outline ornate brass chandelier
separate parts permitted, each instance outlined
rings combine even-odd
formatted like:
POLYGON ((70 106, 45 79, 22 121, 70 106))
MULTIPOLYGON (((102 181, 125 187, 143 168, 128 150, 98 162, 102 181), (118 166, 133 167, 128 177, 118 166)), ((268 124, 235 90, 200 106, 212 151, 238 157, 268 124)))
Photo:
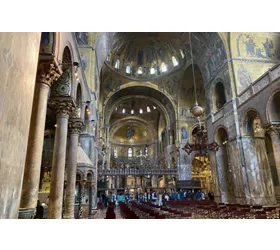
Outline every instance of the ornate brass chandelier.
POLYGON ((189 32, 190 48, 191 57, 192 69, 193 80, 195 97, 195 104, 190 110, 193 115, 197 118, 199 125, 197 129, 196 133, 193 134, 194 141, 193 145, 188 142, 186 144, 182 149, 189 154, 193 153, 191 152, 196 152, 194 156, 206 156, 208 150, 215 151, 219 150, 219 145, 214 141, 215 142, 209 144, 207 141, 207 133, 201 125, 200 118, 204 111, 202 107, 198 105, 197 99, 196 86, 194 68, 191 37, 191 32, 189 32))

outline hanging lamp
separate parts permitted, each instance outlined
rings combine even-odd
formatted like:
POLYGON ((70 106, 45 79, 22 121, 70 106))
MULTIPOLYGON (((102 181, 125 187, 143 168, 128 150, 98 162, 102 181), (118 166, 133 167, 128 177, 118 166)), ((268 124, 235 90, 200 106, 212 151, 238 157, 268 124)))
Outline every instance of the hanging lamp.
MULTIPOLYGON (((191 36, 191 32, 189 32, 190 47, 191 57, 192 68, 193 80, 195 96, 195 104, 190 110, 190 111, 194 116, 198 118, 199 121, 199 117, 203 114, 203 109, 202 107, 198 105, 197 98, 196 87, 195 76, 194 69, 193 58, 192 47, 191 36)), ((199 123, 200 125, 200 122, 199 123)))

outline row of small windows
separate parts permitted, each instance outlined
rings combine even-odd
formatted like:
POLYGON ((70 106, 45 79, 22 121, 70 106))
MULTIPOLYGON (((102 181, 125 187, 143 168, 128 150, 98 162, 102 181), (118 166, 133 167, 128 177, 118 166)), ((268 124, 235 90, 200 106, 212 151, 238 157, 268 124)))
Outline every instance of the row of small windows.
MULTIPOLYGON (((141 114, 143 113, 143 109, 141 107, 139 110, 140 115, 141 114)), ((147 112, 151 112, 151 109, 148 105, 147 108, 147 112)), ((132 114, 136 113, 135 112, 134 109, 131 109, 130 112, 132 114)), ((126 110, 124 107, 122 110, 123 115, 125 112, 126 114, 126 110)), ((154 111, 156 108, 154 105, 153 107, 154 111)), ((116 106, 115 110, 117 111, 118 109, 116 106)))
MULTIPOLYGON (((132 158, 133 156, 133 152, 132 148, 128 148, 127 154, 128 158, 132 158)), ((118 153, 116 148, 114 148, 114 158, 118 158, 118 153)), ((144 150, 144 155, 148 156, 148 147, 146 146, 144 150)))
MULTIPOLYGON (((163 61, 161 64, 161 70, 162 72, 166 72, 168 70, 167 66, 163 61)), ((172 56, 172 62, 174 67, 178 66, 179 64, 176 58, 174 57, 176 56, 172 56)), ((125 70, 126 74, 131 74, 131 67, 128 63, 125 70)), ((115 69, 119 69, 120 67, 120 63, 119 58, 115 63, 114 67, 115 69)), ((139 67, 137 71, 138 75, 142 75, 143 74, 143 70, 142 67, 139 67)), ((154 67, 151 67, 150 70, 150 74, 153 75, 154 75, 156 71, 154 67)))

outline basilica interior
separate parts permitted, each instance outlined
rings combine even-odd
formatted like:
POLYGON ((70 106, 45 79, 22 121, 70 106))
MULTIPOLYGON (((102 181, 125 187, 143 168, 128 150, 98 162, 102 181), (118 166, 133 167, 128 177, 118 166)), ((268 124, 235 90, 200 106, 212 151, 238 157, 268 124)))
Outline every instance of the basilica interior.
POLYGON ((183 209, 185 205, 192 218, 209 218, 208 210, 216 214, 220 211, 240 211, 244 208, 253 217, 257 210, 266 216, 269 210, 275 218, 279 218, 280 192, 280 33, 232 32, 52 32, 23 33, 0 33, 0 73, 1 77, 0 110, 0 219, 28 219, 39 218, 58 219, 94 219, 106 216, 110 206, 103 208, 102 197, 116 195, 129 194, 131 201, 114 207, 118 218, 146 218, 157 215, 145 215, 147 209, 163 210, 173 216, 165 218, 178 218, 174 208, 183 209), (205 193, 205 200, 197 201, 169 200, 162 205, 138 201, 138 195, 151 192, 170 194, 188 191, 205 193), (208 193, 214 193, 215 207, 208 200, 208 193), (201 205, 195 210, 190 209, 189 202, 201 205))

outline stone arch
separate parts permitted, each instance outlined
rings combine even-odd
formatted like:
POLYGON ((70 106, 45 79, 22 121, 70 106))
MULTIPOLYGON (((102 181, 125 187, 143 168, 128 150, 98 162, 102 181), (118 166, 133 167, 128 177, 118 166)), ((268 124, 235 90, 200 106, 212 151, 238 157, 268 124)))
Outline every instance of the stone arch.
MULTIPOLYGON (((244 113, 243 117, 242 115, 241 117, 240 128, 241 134, 246 135, 254 136, 253 135, 254 125, 254 120, 257 118, 259 118, 261 122, 262 123, 263 120, 262 119, 260 116, 260 112, 257 110, 253 108, 248 108, 244 113)), ((261 126, 262 124, 258 124, 261 126)))
POLYGON ((127 82, 129 83, 122 84, 118 90, 114 92, 109 93, 104 101, 103 105, 106 107, 109 101, 115 94, 124 89, 132 87, 143 87, 150 88, 159 92, 167 98, 170 103, 171 103, 174 110, 176 109, 176 106, 171 97, 168 93, 162 91, 154 84, 150 82, 138 83, 140 82, 127 82))
POLYGON ((112 114, 112 113, 115 109, 116 106, 123 101, 131 98, 131 97, 135 98, 150 99, 148 100, 152 101, 160 107, 160 109, 163 113, 165 120, 166 125, 169 126, 170 124, 170 122, 167 110, 166 109, 157 99, 149 97, 150 98, 144 97, 146 96, 136 95, 129 95, 120 98, 115 102, 113 104, 108 112, 105 112, 108 114, 105 117, 105 124, 109 124, 110 118, 112 114))
POLYGON ((84 174, 81 170, 77 169, 76 172, 76 177, 76 181, 82 181, 84 178, 84 174), (79 175, 80 177, 81 178, 77 178, 79 175))
POLYGON ((272 93, 267 102, 266 107, 266 114, 268 123, 279 123, 280 121, 280 89, 278 88, 272 93))

